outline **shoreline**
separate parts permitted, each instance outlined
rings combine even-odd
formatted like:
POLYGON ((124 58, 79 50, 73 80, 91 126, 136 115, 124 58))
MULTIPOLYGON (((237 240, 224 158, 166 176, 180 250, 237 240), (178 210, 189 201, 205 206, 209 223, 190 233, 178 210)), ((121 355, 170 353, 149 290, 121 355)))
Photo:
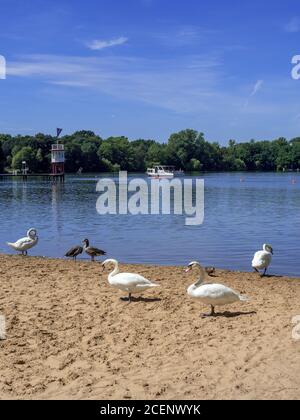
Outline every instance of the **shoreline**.
MULTIPOLYGON (((182 265, 165 264, 153 263, 135 263, 118 261, 119 265, 125 267, 133 267, 156 268, 170 268, 181 269, 186 267, 186 264, 182 265)), ((62 257, 42 256, 40 255, 36 256, 28 255, 23 258, 39 259, 43 260, 73 262, 72 258, 62 257)), ((300 281, 300 275, 280 274, 272 273, 272 265, 271 268, 267 274, 266 278, 279 278, 292 280, 296 280, 300 281)), ((252 274, 256 274, 253 270, 249 271, 240 270, 236 270, 222 267, 214 266, 216 270, 221 272, 228 273, 246 275, 252 274)), ((0 257, 15 258, 22 258, 22 255, 20 254, 0 253, 0 257)), ((84 257, 80 256, 77 259, 77 263, 87 263, 91 262, 91 258, 88 256, 84 257)), ((114 258, 107 256, 101 257, 96 257, 94 264, 95 263, 101 264, 105 259, 114 258)), ((214 277, 209 277, 212 279, 214 277)), ((259 275, 256 276, 259 278, 259 275)), ((189 261, 185 262, 188 263, 189 261)))
POLYGON ((220 282, 248 296, 250 301, 217 308, 218 317, 201 319, 200 314, 210 309, 186 295, 186 288, 195 281, 198 273, 184 274, 181 266, 158 266, 138 264, 120 264, 121 271, 134 271, 158 283, 162 286, 145 292, 130 304, 120 301, 122 294, 107 283, 107 272, 103 273, 98 264, 83 260, 73 261, 43 257, 23 257, 0 254, 1 291, 0 296, 0 314, 6 317, 7 335, 5 340, 0 341, 1 357, 0 399, 200 399, 300 399, 300 342, 292 338, 292 318, 300 314, 300 278, 271 276, 261 279, 257 274, 216 269, 216 277, 208 277, 209 281, 220 282))

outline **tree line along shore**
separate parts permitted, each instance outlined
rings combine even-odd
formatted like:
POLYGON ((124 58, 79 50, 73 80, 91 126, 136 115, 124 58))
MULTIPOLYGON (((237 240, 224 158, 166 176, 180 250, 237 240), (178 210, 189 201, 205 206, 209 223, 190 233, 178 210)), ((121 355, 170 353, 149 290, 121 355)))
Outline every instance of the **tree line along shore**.
MULTIPOLYGON (((77 131, 70 135, 63 136, 60 140, 65 146, 65 171, 71 173, 77 172, 80 168, 84 172, 108 172, 122 170, 133 172, 144 172, 146 168, 155 165, 173 165, 186 171, 279 171, 292 170, 299 171, 300 165, 300 137, 289 140, 283 137, 273 140, 238 142, 230 139, 226 146, 205 140, 203 133, 190 129, 186 129, 170 136, 167 142, 161 143, 154 140, 137 139, 131 141, 124 136, 103 138, 91 131, 77 131)), ((56 141, 56 137, 39 133, 33 136, 12 136, 8 134, 0 134, 0 173, 9 172, 22 169, 22 161, 26 161, 29 171, 33 173, 45 173, 49 171, 51 155, 51 145, 56 141)))

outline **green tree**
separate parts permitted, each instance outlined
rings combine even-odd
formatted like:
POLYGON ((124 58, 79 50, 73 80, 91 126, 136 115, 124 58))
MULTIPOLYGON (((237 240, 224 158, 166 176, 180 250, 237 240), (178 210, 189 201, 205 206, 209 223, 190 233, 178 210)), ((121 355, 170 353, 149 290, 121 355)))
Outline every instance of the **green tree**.
POLYGON ((105 160, 111 162, 112 165, 117 164, 120 169, 123 170, 132 171, 134 168, 134 155, 133 150, 130 143, 126 137, 111 137, 103 141, 98 150, 98 155, 101 161, 105 160))
POLYGON ((22 168, 22 162, 25 161, 31 172, 35 172, 37 166, 36 155, 34 151, 31 147, 27 146, 25 146, 14 155, 12 161, 12 168, 21 170, 22 168))
POLYGON ((5 164, 5 157, 2 149, 2 145, 0 142, 0 173, 3 173, 5 164))

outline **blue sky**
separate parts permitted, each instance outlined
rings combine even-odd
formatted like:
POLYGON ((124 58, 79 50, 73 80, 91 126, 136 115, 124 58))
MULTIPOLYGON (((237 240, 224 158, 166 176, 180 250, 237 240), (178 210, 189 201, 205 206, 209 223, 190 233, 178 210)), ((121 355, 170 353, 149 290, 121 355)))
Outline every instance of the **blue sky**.
POLYGON ((249 1, 219 0, 62 0, 58 2, 47 0, 0 0, 0 52, 7 60, 7 78, 0 81, 0 132, 15 134, 54 133, 57 126, 63 126, 65 134, 81 129, 91 129, 103 137, 114 135, 125 135, 131 138, 150 138, 165 141, 172 132, 187 128, 193 128, 203 132, 208 140, 226 144, 230 138, 242 141, 252 139, 270 139, 282 136, 289 138, 300 136, 300 81, 291 79, 292 57, 300 52, 300 4, 298 0, 249 1))

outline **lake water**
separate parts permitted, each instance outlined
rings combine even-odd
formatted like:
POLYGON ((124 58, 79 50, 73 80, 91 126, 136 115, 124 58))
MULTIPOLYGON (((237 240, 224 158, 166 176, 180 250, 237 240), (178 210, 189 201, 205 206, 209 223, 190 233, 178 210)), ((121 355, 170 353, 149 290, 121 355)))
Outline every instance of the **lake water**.
POLYGON ((193 260, 198 260, 204 264, 229 269, 250 271, 252 258, 255 251, 261 248, 263 243, 271 243, 274 249, 274 255, 270 273, 300 276, 300 175, 288 173, 212 173, 196 175, 205 181, 205 222, 199 226, 185 226, 185 216, 177 215, 124 215, 99 215, 96 210, 96 202, 99 195, 96 191, 97 176, 67 176, 64 185, 54 185, 40 178, 33 178, 24 183, 19 179, 0 180, 0 205, 0 253, 13 253, 7 246, 5 241, 14 241, 24 236, 28 228, 33 227, 37 228, 39 235, 39 245, 30 251, 31 255, 62 257, 68 248, 79 243, 85 238, 89 238, 92 244, 107 251, 107 255, 123 262, 169 265, 184 265, 193 260))

